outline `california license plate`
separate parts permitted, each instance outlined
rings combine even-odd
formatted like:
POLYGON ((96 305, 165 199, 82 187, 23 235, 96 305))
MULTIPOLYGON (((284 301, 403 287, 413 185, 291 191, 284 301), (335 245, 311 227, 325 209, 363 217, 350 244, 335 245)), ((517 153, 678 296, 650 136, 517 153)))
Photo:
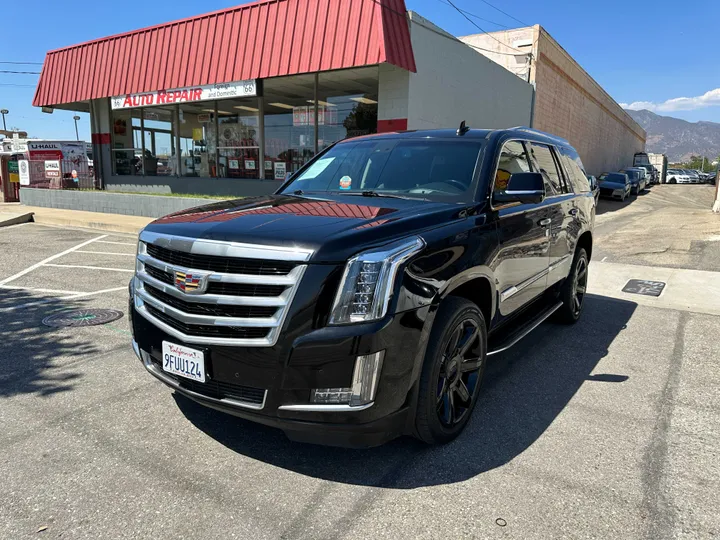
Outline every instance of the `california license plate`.
POLYGON ((162 345, 163 359, 162 367, 163 371, 192 380, 204 383, 206 379, 205 372, 204 355, 203 351, 163 341, 162 345))

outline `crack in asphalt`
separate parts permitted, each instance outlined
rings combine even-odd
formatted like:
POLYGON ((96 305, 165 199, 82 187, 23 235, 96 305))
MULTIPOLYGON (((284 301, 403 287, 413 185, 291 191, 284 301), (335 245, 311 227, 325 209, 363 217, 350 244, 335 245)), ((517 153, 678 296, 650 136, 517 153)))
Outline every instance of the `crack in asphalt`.
POLYGON ((643 497, 642 504, 643 512, 649 519, 645 537, 651 540, 671 538, 677 518, 677 510, 672 501, 665 484, 668 444, 668 435, 676 402, 676 398, 681 376, 684 347, 684 335, 689 316, 686 312, 680 312, 668 376, 665 385, 657 402, 657 417, 651 441, 646 450, 643 461, 643 497))

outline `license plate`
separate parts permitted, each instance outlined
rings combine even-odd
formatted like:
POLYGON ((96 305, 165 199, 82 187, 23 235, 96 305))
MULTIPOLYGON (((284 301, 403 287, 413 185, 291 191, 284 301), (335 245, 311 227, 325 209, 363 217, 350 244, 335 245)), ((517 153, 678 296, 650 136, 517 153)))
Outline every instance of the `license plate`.
POLYGON ((204 383, 206 379, 205 374, 204 354, 203 351, 163 341, 162 346, 163 358, 162 367, 163 371, 170 373, 192 380, 204 383))

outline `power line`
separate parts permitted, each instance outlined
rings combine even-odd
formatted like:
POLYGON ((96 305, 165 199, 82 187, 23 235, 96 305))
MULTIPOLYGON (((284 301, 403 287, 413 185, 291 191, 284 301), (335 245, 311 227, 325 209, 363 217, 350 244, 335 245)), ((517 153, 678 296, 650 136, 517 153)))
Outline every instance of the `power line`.
POLYGON ((0 70, 0 73, 7 74, 29 74, 38 75, 41 73, 40 72, 20 71, 16 71, 0 70))
MULTIPOLYGON (((479 20, 501 27, 508 29, 510 28, 506 25, 489 20, 474 14, 466 10, 462 9, 460 9, 460 11, 479 20)), ((447 1, 441 0, 439 0, 443 3, 447 5, 452 7, 447 1)))
POLYGON ((0 61, 0 64, 4 64, 23 65, 43 65, 43 63, 41 62, 27 62, 7 61, 0 61))
POLYGON ((522 55, 528 54, 508 45, 495 37, 482 28, 470 18, 450 0, 446 0, 448 4, 458 11, 462 16, 477 28, 483 33, 486 34, 500 44, 522 55))
POLYGON ((485 0, 481 0, 483 3, 491 7, 501 13, 525 26, 531 26, 526 23, 520 20, 506 12, 495 6, 489 2, 485 0))
POLYGON ((35 85, 25 84, 2 83, 1 84, 0 82, 0 86, 13 87, 18 87, 35 88, 35 85))

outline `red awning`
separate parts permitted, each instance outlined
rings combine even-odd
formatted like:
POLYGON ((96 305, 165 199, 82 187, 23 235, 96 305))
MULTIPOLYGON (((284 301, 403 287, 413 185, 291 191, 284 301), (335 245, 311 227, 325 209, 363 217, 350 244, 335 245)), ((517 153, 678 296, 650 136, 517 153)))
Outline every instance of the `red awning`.
POLYGON ((414 72, 415 66, 404 0, 262 0, 257 2, 48 52, 33 102, 34 106, 50 106, 126 94, 356 67, 386 62, 414 72))

